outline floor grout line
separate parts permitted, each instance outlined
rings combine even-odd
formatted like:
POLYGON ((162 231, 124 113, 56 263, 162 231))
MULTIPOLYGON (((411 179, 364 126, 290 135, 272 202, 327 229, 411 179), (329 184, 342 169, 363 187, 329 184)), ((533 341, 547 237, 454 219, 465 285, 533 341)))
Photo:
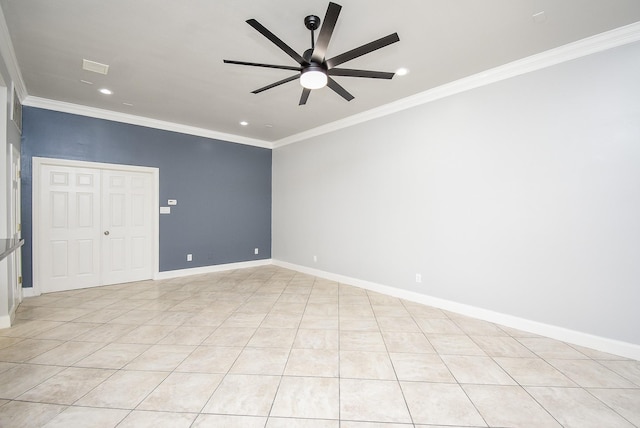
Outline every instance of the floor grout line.
POLYGON ((127 411, 113 426, 125 426, 130 419, 173 414, 195 415, 187 426, 196 427, 199 421, 246 417, 266 428, 284 419, 288 424, 299 418, 333 428, 350 423, 348 419, 373 423, 378 418, 344 406, 359 402, 349 395, 359 380, 373 389, 394 383, 399 389, 398 403, 402 402, 410 421, 406 426, 455 424, 455 419, 422 415, 408 394, 413 389, 456 385, 476 414, 488 425, 496 419, 495 409, 486 406, 484 394, 518 388, 529 403, 533 403, 550 419, 561 425, 581 418, 580 406, 593 406, 592 419, 601 421, 601 426, 640 424, 640 362, 597 353, 541 336, 519 335, 518 331, 392 297, 277 267, 269 266, 166 280, 102 287, 28 298, 18 309, 16 326, 0 332, 0 426, 13 409, 42 406, 79 412, 127 411), (277 377, 277 383, 265 415, 207 413, 203 412, 229 376, 277 377), (285 412, 291 416, 272 415, 287 379, 334 379, 337 385, 336 419, 310 418, 291 408, 285 412), (168 389, 170 379, 194 379, 205 374, 220 381, 198 401, 203 403, 196 411, 139 410, 147 399, 168 389), (119 373, 153 373, 144 379, 163 378, 155 385, 153 381, 126 407, 76 405, 119 373), (111 374, 79 395, 71 404, 55 404, 74 395, 56 382, 66 376, 92 375, 90 370, 108 370, 111 374), (286 371, 297 351, 325 351, 320 359, 338 371, 332 377, 323 368, 316 372, 286 371), (392 379, 378 379, 388 374, 363 368, 349 373, 344 372, 342 353, 348 361, 360 352, 375 361, 383 356, 390 365, 392 379), (281 355, 282 368, 276 376, 263 369, 253 369, 246 358, 238 373, 231 372, 248 350, 258 350, 255 355, 281 355), (235 357, 220 362, 221 374, 213 367, 206 368, 205 352, 210 347, 235 353, 235 357), (165 360, 166 368, 132 365, 154 357, 152 350, 176 350, 175 359, 165 360), (313 332, 322 349, 316 349, 314 343, 295 345, 302 330, 313 332), (116 369, 101 359, 121 348, 123 363, 116 369), (470 372, 484 364, 502 374, 497 379, 470 372), (265 334, 281 332, 288 343, 280 348, 265 334), (251 332, 236 343, 223 335, 235 332, 251 332), (184 371, 179 366, 191 361, 204 369, 184 371), (380 350, 357 337, 383 340, 380 350), (583 387, 585 376, 592 376, 591 383, 613 386, 583 387), (401 376, 399 363, 390 354, 399 355, 408 374, 401 376), (566 404, 571 397, 584 397, 585 402, 566 404), (540 384, 523 381, 535 375, 540 376, 540 384), (107 306, 96 303, 98 299, 109 299, 107 306), (542 371, 526 369, 531 362, 542 371), (424 366, 411 366, 412 361, 424 362, 424 366), (434 370, 446 370, 451 381, 445 376, 434 370), (3 399, 3 391, 16 396, 3 399), (235 327, 244 321, 251 327, 235 327), (46 345, 57 340, 53 349, 46 345), (198 316, 205 324, 197 324, 198 316))

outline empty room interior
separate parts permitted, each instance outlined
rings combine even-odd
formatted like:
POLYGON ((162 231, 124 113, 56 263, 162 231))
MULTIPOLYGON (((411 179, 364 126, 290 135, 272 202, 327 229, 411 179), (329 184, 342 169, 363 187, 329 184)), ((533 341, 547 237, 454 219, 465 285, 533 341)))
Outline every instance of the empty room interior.
POLYGON ((450 427, 640 427, 640 3, 636 0, 403 0, 398 2, 357 0, 192 1, 0 0, 0 303, 0 427, 157 427, 365 428, 450 427))

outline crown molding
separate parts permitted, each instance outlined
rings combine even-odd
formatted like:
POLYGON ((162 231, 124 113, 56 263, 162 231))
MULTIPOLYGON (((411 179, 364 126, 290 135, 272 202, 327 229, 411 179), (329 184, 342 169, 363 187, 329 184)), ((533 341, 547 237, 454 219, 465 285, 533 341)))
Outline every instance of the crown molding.
MULTIPOLYGON (((137 125, 220 140, 264 148, 272 149, 272 142, 256 139, 175 123, 101 109, 37 97, 29 96, 20 70, 2 8, 0 6, 0 56, 4 61, 19 98, 23 105, 35 107, 119 122, 137 125)), ((4 82, 9 86, 9 82, 4 82)))
POLYGON ((31 96, 27 96, 23 101, 23 105, 33 107, 107 120, 186 134, 198 136, 269 149, 272 149, 272 143, 265 141, 211 130, 187 125, 118 112, 49 99, 31 96))
MULTIPOLYGON (((0 56, 4 61, 9 75, 20 100, 23 101, 27 95, 26 86, 22 77, 11 39, 2 8, 0 6, 0 56)), ((11 82, 5 82, 9 88, 11 82)))
POLYGON ((212 130, 139 116, 42 98, 28 95, 25 84, 20 71, 2 9, 0 7, 0 54, 4 60, 19 97, 24 105, 119 122, 137 125, 264 148, 274 149, 392 114, 463 92, 592 54, 634 42, 640 41, 640 22, 635 23, 596 35, 457 80, 373 109, 272 142, 219 132, 212 130))
POLYGON ((408 109, 476 88, 562 63, 620 46, 640 41, 640 22, 631 24, 574 42, 490 69, 428 90, 370 110, 278 140, 273 143, 274 149, 315 137, 408 109))

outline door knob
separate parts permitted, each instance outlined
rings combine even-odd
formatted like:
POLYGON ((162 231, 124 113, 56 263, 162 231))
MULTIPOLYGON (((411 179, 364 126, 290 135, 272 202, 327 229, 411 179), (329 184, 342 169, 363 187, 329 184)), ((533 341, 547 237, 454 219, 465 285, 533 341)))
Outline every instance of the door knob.
POLYGON ((106 236, 107 236, 111 233, 109 231, 105 231, 104 234, 106 236))

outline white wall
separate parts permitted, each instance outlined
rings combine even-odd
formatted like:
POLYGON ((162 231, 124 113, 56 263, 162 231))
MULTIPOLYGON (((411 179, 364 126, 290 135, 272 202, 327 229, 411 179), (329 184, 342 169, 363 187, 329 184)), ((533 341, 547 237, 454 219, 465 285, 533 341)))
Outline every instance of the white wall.
POLYGON ((273 150, 273 259, 427 295, 492 311, 633 344, 640 344, 640 93, 640 42, 589 56, 476 89, 355 126, 273 150), (422 284, 415 283, 415 273, 422 273, 422 284))

